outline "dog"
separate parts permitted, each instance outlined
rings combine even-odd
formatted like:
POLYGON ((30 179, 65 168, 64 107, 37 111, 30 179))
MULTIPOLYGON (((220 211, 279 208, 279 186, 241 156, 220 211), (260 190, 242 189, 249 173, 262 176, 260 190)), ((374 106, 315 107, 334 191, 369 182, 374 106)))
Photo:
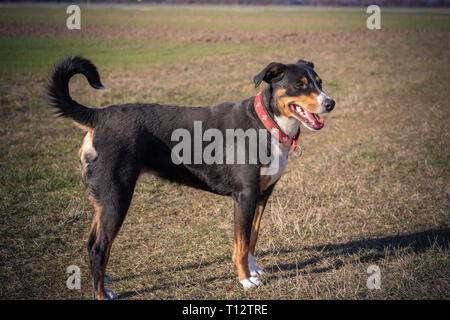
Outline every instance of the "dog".
MULTIPOLYGON (((246 289, 258 287, 263 282, 257 277, 264 274, 263 270, 255 264, 254 258, 261 218, 270 195, 285 169, 290 149, 296 149, 301 125, 316 132, 325 125, 319 114, 333 111, 336 102, 322 90, 322 80, 315 71, 313 63, 301 59, 294 64, 270 63, 253 78, 256 88, 264 81, 268 85, 256 95, 242 101, 206 107, 186 107, 139 103, 110 106, 106 108, 96 109, 83 106, 72 99, 69 93, 69 79, 76 74, 83 74, 94 89, 104 89, 97 68, 87 59, 77 56, 65 58, 55 65, 48 82, 47 91, 50 106, 57 116, 69 119, 86 132, 79 154, 82 170, 85 177, 87 193, 93 208, 93 218, 87 242, 87 248, 93 285, 93 294, 95 299, 112 299, 117 297, 113 292, 104 288, 106 268, 112 244, 124 220, 132 198, 136 182, 141 173, 149 172, 167 180, 225 196, 231 196, 234 201, 234 247, 232 259, 236 266, 240 284, 246 289), (194 133, 196 123, 223 135, 228 129, 257 130, 272 138, 267 143, 257 144, 266 147, 274 160, 264 163, 258 161, 251 163, 217 163, 191 162, 175 163, 172 149, 177 145, 172 136, 175 130, 181 129, 188 133, 194 133)), ((202 141, 200 152, 206 147, 202 141)))

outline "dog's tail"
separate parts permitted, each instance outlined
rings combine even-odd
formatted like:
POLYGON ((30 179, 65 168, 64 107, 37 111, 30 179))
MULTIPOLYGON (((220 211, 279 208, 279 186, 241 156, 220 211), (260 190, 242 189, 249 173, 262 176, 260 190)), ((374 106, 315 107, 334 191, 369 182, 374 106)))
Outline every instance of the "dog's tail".
POLYGON ((69 81, 72 76, 79 73, 83 74, 87 79, 90 85, 96 89, 105 89, 100 80, 99 74, 96 68, 90 61, 79 56, 68 57, 56 64, 50 78, 47 88, 47 93, 50 105, 58 116, 68 118, 73 120, 82 127, 87 127, 94 128, 97 122, 98 114, 98 110, 86 107, 78 103, 72 99, 69 93, 69 81))

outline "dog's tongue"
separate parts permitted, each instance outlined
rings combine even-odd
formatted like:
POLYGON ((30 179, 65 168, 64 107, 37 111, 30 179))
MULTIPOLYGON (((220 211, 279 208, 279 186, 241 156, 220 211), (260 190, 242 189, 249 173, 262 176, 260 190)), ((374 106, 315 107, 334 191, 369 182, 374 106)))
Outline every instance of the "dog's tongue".
POLYGON ((324 120, 322 119, 316 114, 311 113, 305 110, 305 113, 308 120, 313 124, 314 128, 319 129, 321 129, 324 125, 324 120))

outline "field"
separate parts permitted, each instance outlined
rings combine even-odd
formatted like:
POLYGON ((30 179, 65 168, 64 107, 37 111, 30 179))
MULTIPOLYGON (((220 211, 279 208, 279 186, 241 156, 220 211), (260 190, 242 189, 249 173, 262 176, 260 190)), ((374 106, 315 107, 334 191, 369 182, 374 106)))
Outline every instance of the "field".
POLYGON ((108 90, 98 91, 91 89, 83 77, 77 76, 71 82, 71 97, 89 107, 100 107, 128 102, 151 102, 201 106, 240 100, 256 94, 252 78, 271 61, 291 63, 301 58, 312 61, 324 82, 324 90, 337 101, 335 111, 325 117, 325 128, 319 132, 302 131, 300 140, 305 152, 299 159, 291 154, 286 172, 278 184, 263 216, 256 261, 267 273, 262 288, 246 291, 241 289, 231 257, 233 245, 232 200, 159 180, 147 174, 140 178, 128 216, 113 246, 107 273, 117 280, 107 286, 124 299, 450 299, 450 264, 449 255, 450 227, 450 109, 448 85, 450 81, 450 11, 401 10, 382 11, 382 30, 367 30, 365 9, 246 7, 241 9, 217 7, 146 7, 82 8, 82 30, 67 30, 65 7, 51 6, 34 8, 5 6, 0 8, 0 299, 91 299, 91 287, 85 246, 92 210, 86 197, 77 153, 85 133, 69 122, 52 117, 45 101, 44 86, 52 65, 65 55, 82 54, 96 64, 108 90), (82 270, 81 290, 68 291, 66 267, 77 264, 82 270), (381 289, 371 291, 366 287, 367 267, 377 265, 381 272, 381 289))

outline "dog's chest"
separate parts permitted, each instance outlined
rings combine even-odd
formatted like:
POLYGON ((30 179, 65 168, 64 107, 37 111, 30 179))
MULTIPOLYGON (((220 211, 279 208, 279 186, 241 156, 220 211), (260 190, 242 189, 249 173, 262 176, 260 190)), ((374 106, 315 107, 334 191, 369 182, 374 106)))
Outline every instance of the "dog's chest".
POLYGON ((288 156, 290 148, 291 147, 277 143, 272 140, 271 146, 272 160, 269 164, 261 167, 260 172, 260 191, 264 191, 272 184, 279 180, 283 173, 288 163, 288 156))

